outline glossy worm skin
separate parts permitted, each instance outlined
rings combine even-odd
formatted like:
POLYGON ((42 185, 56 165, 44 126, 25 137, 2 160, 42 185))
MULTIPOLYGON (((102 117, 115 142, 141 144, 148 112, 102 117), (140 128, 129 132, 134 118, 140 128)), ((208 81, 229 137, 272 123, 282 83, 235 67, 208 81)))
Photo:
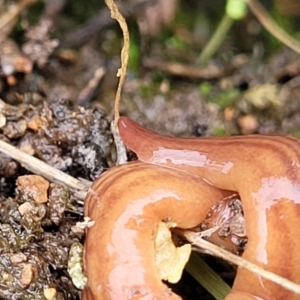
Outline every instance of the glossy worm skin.
MULTIPOLYGON (((236 137, 187 139, 162 136, 139 125, 125 117, 120 117, 118 124, 119 132, 126 146, 137 154, 140 161, 160 168, 164 167, 173 172, 178 172, 178 176, 186 176, 186 182, 202 179, 214 187, 238 192, 243 203, 248 241, 243 257, 250 261, 259 265, 266 269, 300 284, 300 240, 299 236, 300 228, 300 154, 299 141, 291 137, 277 136, 261 136, 257 135, 236 137)), ((244 269, 239 268, 232 291, 225 300, 252 299, 263 299, 267 300, 282 299, 300 299, 299 295, 294 294, 275 284, 263 279, 244 269)), ((195 197, 195 190, 189 190, 184 193, 185 198, 195 197)), ((199 192, 205 199, 205 191, 199 192)))
POLYGON ((85 244, 85 272, 88 278, 88 285, 82 293, 82 300, 100 300, 111 299, 115 300, 140 299, 147 300, 180 299, 180 297, 171 292, 162 282, 157 273, 154 257, 154 237, 158 223, 165 220, 177 223, 180 228, 190 228, 199 224, 205 217, 207 212, 215 202, 233 193, 214 188, 205 183, 201 178, 161 166, 157 166, 136 161, 110 169, 94 182, 85 201, 85 215, 96 221, 95 225, 88 229, 85 244))

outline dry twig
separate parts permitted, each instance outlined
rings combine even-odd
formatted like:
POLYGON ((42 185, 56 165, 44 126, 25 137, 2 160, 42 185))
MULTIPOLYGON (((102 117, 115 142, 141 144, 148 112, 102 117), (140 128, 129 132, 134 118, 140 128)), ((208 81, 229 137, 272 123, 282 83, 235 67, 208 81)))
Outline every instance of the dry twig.
POLYGON ((180 63, 166 62, 161 60, 157 60, 152 58, 143 58, 143 65, 148 68, 153 69, 151 68, 157 69, 175 76, 180 76, 187 77, 195 79, 205 79, 207 80, 212 79, 219 78, 224 75, 225 71, 221 66, 215 64, 211 64, 204 68, 200 68, 198 67, 181 64, 180 63))
POLYGON ((17 161, 24 167, 35 174, 38 174, 52 182, 56 182, 64 184, 70 188, 76 191, 80 191, 87 192, 89 187, 89 183, 85 182, 81 182, 81 181, 63 172, 58 170, 44 162, 30 155, 7 143, 1 140, 0 141, 0 151, 10 157, 17 161))
POLYGON ((0 35, 2 35, 4 36, 10 33, 10 31, 14 25, 14 20, 16 20, 17 16, 27 7, 35 3, 38 0, 21 0, 12 10, 3 15, 0 19, 0 35))
POLYGON ((109 8, 111 13, 111 17, 117 20, 122 30, 124 43, 121 52, 121 67, 118 71, 117 76, 120 77, 115 99, 114 112, 114 122, 111 123, 112 132, 114 137, 118 160, 117 158, 117 164, 125 163, 127 160, 126 150, 125 146, 119 136, 118 132, 117 123, 119 116, 119 109, 121 98, 121 93, 125 80, 129 58, 130 44, 129 32, 126 21, 122 14, 119 11, 114 1, 112 0, 104 0, 109 8))
POLYGON ((274 22, 262 5, 256 0, 248 0, 248 5, 251 10, 253 13, 258 19, 263 26, 275 37, 280 41, 293 50, 298 53, 300 53, 300 43, 293 38, 274 22))
POLYGON ((79 94, 77 100, 78 105, 81 106, 85 106, 86 102, 87 104, 94 94, 99 84, 99 83, 105 74, 106 70, 105 68, 101 67, 94 72, 94 76, 91 78, 87 84, 79 94))
POLYGON ((119 117, 119 107, 121 98, 121 94, 122 88, 124 84, 126 75, 127 67, 129 59, 130 41, 128 27, 125 19, 121 13, 119 11, 114 1, 112 0, 105 0, 105 2, 109 8, 111 13, 111 17, 117 20, 122 30, 124 43, 121 52, 121 67, 118 71, 117 76, 120 77, 118 86, 116 94, 114 111, 115 115, 115 121, 116 123, 119 117))
POLYGON ((262 268, 250 262, 223 249, 201 238, 198 233, 186 230, 182 230, 181 232, 185 237, 189 241, 195 246, 202 249, 206 250, 212 253, 212 254, 230 262, 248 270, 260 276, 277 284, 286 289, 298 294, 300 294, 300 285, 293 282, 287 279, 273 273, 265 270, 262 268))

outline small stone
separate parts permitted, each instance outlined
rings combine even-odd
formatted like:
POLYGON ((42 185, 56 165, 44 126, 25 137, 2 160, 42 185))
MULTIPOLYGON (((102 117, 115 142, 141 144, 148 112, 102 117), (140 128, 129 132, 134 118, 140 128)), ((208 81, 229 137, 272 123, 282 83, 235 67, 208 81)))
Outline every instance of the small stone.
POLYGON ((15 76, 14 75, 10 75, 6 77, 7 81, 7 84, 10 86, 15 86, 17 84, 17 80, 15 76))
POLYGON ((161 93, 166 94, 168 91, 169 93, 170 87, 170 82, 167 80, 163 80, 162 83, 161 83, 159 88, 161 93))
POLYGON ((10 260, 13 265, 16 265, 23 262, 27 261, 27 256, 25 255, 21 252, 14 254, 10 256, 10 260))
POLYGON ((27 73, 31 73, 33 66, 33 64, 27 57, 23 56, 19 56, 15 58, 14 57, 13 63, 14 67, 17 72, 27 73))
POLYGON ((21 282, 23 286, 27 286, 30 285, 35 278, 37 274, 37 270, 35 265, 31 264, 26 264, 21 272, 21 282))
POLYGON ((238 123, 241 129, 243 135, 244 134, 252 134, 258 131, 259 124, 256 117, 252 115, 248 114, 250 115, 241 116, 238 120, 238 123))
POLYGON ((9 122, 4 126, 2 130, 4 135, 5 135, 9 138, 13 139, 14 138, 18 138, 24 136, 25 133, 27 128, 27 122, 23 119, 16 122, 9 122))
POLYGON ((7 283, 11 283, 14 282, 14 277, 10 274, 5 272, 3 273, 2 274, 2 278, 3 282, 7 283))
POLYGON ((230 107, 226 107, 224 111, 224 116, 227 122, 228 121, 232 121, 234 118, 236 111, 235 109, 230 107))
POLYGON ((49 182, 42 177, 38 175, 24 175, 26 176, 22 176, 18 177, 17 182, 17 189, 19 193, 21 193, 24 198, 30 200, 34 200, 37 204, 46 203, 47 201, 47 191, 49 187, 49 182))
POLYGON ((4 114, 0 113, 0 128, 4 127, 6 124, 6 118, 4 114))
POLYGON ((35 153, 35 151, 32 145, 28 144, 24 144, 20 146, 20 150, 21 150, 26 153, 33 156, 35 153))
POLYGON ((31 212, 32 206, 30 203, 31 202, 26 202, 22 204, 21 204, 18 209, 19 211, 22 216, 29 212, 30 210, 31 212))
POLYGON ((27 124, 28 128, 33 129, 31 130, 37 131, 42 127, 45 121, 44 121, 42 117, 38 116, 33 116, 29 121, 27 124))
POLYGON ((57 292, 55 288, 45 288, 43 292, 46 299, 49 300, 55 300, 57 295, 57 292))

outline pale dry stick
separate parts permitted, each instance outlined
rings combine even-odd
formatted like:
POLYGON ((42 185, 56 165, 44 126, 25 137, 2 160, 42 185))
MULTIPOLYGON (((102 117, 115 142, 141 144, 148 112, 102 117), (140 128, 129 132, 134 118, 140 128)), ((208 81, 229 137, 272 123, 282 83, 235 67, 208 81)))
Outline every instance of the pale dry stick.
POLYGON ((114 137, 117 154, 117 164, 126 163, 127 159, 126 149, 124 144, 119 136, 117 125, 117 122, 119 118, 119 110, 121 98, 121 93, 125 80, 129 58, 130 42, 128 27, 125 19, 118 9, 114 1, 112 0, 105 0, 106 5, 109 7, 111 13, 111 17, 117 20, 121 28, 123 35, 123 46, 121 52, 121 67, 118 69, 117 76, 120 77, 117 90, 115 99, 114 112, 114 122, 111 123, 111 129, 114 137))
POLYGON ((6 35, 5 34, 7 33, 3 32, 7 29, 7 27, 23 10, 27 7, 35 3, 38 0, 22 0, 24 1, 20 1, 12 10, 8 12, 0 18, 0 34, 6 35))
POLYGON ((207 80, 219 78, 224 76, 225 72, 224 68, 218 65, 214 64, 209 64, 206 68, 201 68, 194 66, 186 65, 178 63, 168 62, 147 57, 143 59, 143 66, 147 68, 155 69, 177 76, 181 76, 198 79, 207 79, 207 80))
POLYGON ((91 96, 99 84, 100 80, 102 79, 106 72, 106 69, 103 67, 99 67, 101 68, 96 69, 93 76, 89 81, 87 84, 79 94, 77 98, 77 103, 81 106, 83 106, 82 103, 87 102, 91 97, 91 96))
POLYGON ((116 125, 115 121, 112 121, 110 126, 112 134, 114 138, 114 143, 116 148, 117 154, 117 158, 116 165, 123 164, 127 162, 128 161, 126 149, 125 145, 119 134, 118 129, 118 128, 116 125))
POLYGON ((123 35, 123 41, 124 43, 121 52, 121 68, 118 69, 117 76, 120 77, 118 86, 116 94, 114 111, 115 117, 115 121, 116 123, 119 117, 119 108, 120 104, 122 87, 123 87, 125 80, 128 63, 129 59, 130 41, 128 27, 125 19, 121 13, 119 11, 114 1, 112 0, 105 0, 106 5, 109 7, 111 13, 111 17, 117 20, 121 28, 123 35))
POLYGON ((280 41, 293 50, 298 53, 300 53, 300 43, 293 38, 275 23, 261 4, 256 0, 248 0, 247 2, 249 7, 253 13, 264 27, 275 37, 280 41))
POLYGON ((59 170, 58 170, 44 162, 30 155, 7 143, 1 140, 0 141, 0 151, 13 159, 17 161, 24 167, 35 174, 41 175, 51 182, 56 182, 61 183, 76 191, 83 192, 87 192, 90 185, 88 182, 83 182, 59 170))
POLYGON ((209 251, 214 255, 246 269, 258 275, 279 285, 286 289, 298 294, 300 294, 300 285, 293 282, 287 279, 264 269, 250 262, 223 249, 201 238, 198 233, 186 230, 182 230, 181 232, 185 237, 189 241, 195 246, 202 249, 209 251))

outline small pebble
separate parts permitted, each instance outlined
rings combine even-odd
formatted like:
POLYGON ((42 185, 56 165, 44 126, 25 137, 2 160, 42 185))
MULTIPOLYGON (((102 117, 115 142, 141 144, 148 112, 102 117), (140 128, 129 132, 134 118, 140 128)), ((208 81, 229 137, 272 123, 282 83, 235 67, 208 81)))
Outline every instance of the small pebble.
POLYGON ((35 277, 37 273, 36 266, 32 264, 26 264, 21 272, 21 282, 23 286, 27 286, 31 284, 35 277))
POLYGON ((47 300, 55 300, 57 295, 57 292, 55 288, 45 288, 43 292, 44 292, 44 295, 47 300))
POLYGON ((16 265, 23 262, 27 261, 27 256, 25 255, 21 252, 17 253, 16 253, 10 256, 10 260, 13 265, 16 265))
POLYGON ((252 134, 257 132, 259 125, 259 124, 256 117, 252 115, 248 114, 250 115, 241 116, 238 120, 238 123, 241 129, 242 134, 252 134))
POLYGON ((22 193, 23 197, 27 197, 29 201, 31 199, 34 200, 37 204, 46 203, 47 201, 47 191, 49 187, 49 182, 42 177, 38 175, 24 175, 26 176, 22 176, 18 177, 17 182, 17 189, 19 193, 22 193))
POLYGON ((33 206, 29 203, 31 202, 24 202, 26 203, 22 203, 19 207, 18 209, 19 211, 22 216, 24 215, 30 211, 31 211, 32 207, 33 206))
POLYGON ((46 124, 46 120, 39 116, 33 116, 29 121, 27 124, 28 128, 33 129, 31 130, 37 131, 42 127, 45 122, 46 124))
POLYGON ((4 114, 0 113, 0 128, 4 127, 6 124, 6 118, 4 114))
POLYGON ((235 109, 230 107, 226 107, 224 111, 224 116, 227 122, 228 121, 232 121, 235 115, 236 111, 235 109))

